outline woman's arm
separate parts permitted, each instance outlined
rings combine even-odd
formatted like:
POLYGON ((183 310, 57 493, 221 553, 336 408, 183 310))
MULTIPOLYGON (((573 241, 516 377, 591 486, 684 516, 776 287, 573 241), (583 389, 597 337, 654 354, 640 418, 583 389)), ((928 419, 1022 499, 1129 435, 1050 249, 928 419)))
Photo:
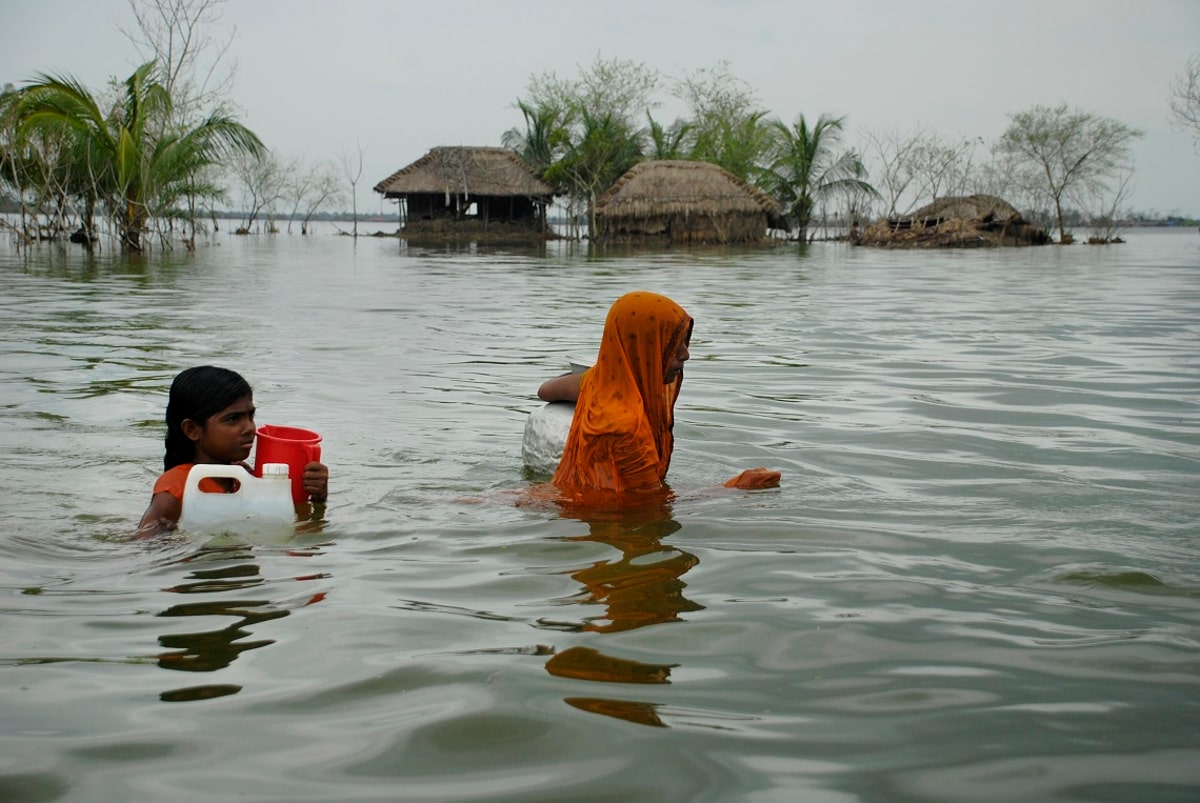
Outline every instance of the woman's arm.
POLYGON ((763 467, 757 467, 742 472, 724 483, 725 487, 736 488, 750 490, 775 487, 779 486, 781 478, 781 472, 767 469, 763 467))
POLYGON ((573 402, 578 400, 581 383, 584 373, 568 373, 546 381, 539 387, 538 394, 539 398, 546 402, 563 401, 569 401, 573 402))

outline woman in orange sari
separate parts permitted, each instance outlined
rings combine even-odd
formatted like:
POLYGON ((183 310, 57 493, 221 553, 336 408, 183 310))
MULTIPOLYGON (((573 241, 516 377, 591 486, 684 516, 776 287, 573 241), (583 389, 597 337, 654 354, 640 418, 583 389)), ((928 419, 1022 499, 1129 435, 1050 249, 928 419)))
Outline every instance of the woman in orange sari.
MULTIPOLYGON (((678 304, 665 296, 638 290, 622 296, 609 309, 595 365, 582 374, 569 374, 545 382, 538 394, 545 401, 574 400, 576 404, 572 425, 552 484, 581 502, 588 497, 651 493, 663 489, 673 450, 674 407, 682 384, 684 363, 689 359, 693 320, 678 304)), ((757 488, 778 486, 780 473, 759 468, 747 470, 724 484, 731 487, 757 488)))

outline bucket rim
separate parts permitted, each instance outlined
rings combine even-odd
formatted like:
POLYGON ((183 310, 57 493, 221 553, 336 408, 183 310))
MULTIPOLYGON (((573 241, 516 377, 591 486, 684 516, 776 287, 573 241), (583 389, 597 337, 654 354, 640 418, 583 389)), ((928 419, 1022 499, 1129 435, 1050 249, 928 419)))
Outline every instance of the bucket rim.
POLYGON ((256 432, 257 436, 276 440, 306 442, 311 443, 322 441, 322 437, 319 433, 305 428, 281 425, 263 424, 258 427, 256 432))

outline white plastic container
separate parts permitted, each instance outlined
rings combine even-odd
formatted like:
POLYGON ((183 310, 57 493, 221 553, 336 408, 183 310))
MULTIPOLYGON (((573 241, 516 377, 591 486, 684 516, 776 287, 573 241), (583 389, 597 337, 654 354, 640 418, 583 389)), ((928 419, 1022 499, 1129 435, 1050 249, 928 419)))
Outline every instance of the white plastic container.
MULTIPOLYGON (((559 464, 571 426, 575 409, 575 402, 557 401, 548 403, 531 412, 525 423, 522 444, 522 458, 526 469, 536 473, 553 474, 559 464)), ((576 357, 568 357, 570 373, 584 373, 592 364, 576 357)))
POLYGON ((553 474, 561 459, 573 419, 575 404, 571 402, 550 402, 534 410, 526 419, 522 443, 522 456, 525 467, 531 471, 538 473, 553 474))
POLYGON ((256 477, 241 466, 224 464, 197 464, 190 469, 184 488, 179 526, 185 531, 200 532, 216 531, 242 533, 267 529, 272 531, 294 527, 295 512, 287 463, 268 463, 263 466, 263 477, 256 477), (199 484, 205 478, 230 478, 236 480, 239 486, 233 493, 219 493, 200 491, 199 484))

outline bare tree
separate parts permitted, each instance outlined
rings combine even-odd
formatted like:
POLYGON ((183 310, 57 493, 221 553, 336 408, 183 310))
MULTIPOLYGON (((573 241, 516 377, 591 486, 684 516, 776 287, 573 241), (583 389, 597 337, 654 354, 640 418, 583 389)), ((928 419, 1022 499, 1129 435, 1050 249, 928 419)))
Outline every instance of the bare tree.
POLYGON ((314 179, 304 199, 304 215, 302 220, 301 233, 307 235, 310 231, 312 218, 323 206, 340 202, 344 197, 343 190, 331 164, 325 162, 315 174, 314 179))
POLYGON ((1181 129, 1190 129, 1196 140, 1196 145, 1200 149, 1200 54, 1194 54, 1188 61, 1184 72, 1175 77, 1171 84, 1171 115, 1173 123, 1181 129))
POLYGON ((914 153, 929 132, 924 126, 919 125, 910 132, 901 132, 896 129, 865 132, 864 136, 868 144, 867 151, 869 160, 879 166, 872 172, 874 177, 873 183, 879 192, 885 207, 885 215, 894 218, 911 210, 921 200, 911 189, 916 179, 914 153))
POLYGON ((1133 141, 1141 137, 1143 132, 1112 119, 1060 105, 1052 108, 1040 106, 1010 116, 1011 123, 999 142, 1000 150, 1017 158, 1019 167, 1041 177, 1036 185, 1053 208, 1061 242, 1067 241, 1062 202, 1070 193, 1085 191, 1125 172, 1131 164, 1131 149, 1133 141))
POLYGON ((288 223, 287 233, 291 234, 292 222, 299 217, 301 221, 301 235, 307 235, 312 218, 325 204, 338 200, 342 195, 341 185, 330 162, 322 162, 310 167, 297 160, 288 165, 285 171, 283 194, 291 206, 288 223))
POLYGON ((976 167, 972 172, 968 187, 964 194, 984 194, 1002 198, 1019 210, 1027 221, 1043 226, 1049 231, 1053 226, 1054 218, 1041 187, 1040 176, 1015 154, 1003 149, 997 143, 992 146, 989 159, 976 167))
POLYGON ((920 143, 913 154, 915 163, 914 172, 917 179, 917 191, 919 195, 932 201, 940 198, 964 195, 969 184, 973 166, 975 149, 979 141, 965 138, 957 142, 944 140, 940 135, 934 134, 927 141, 920 143))
POLYGON ((943 197, 969 194, 968 188, 972 180, 974 152, 979 140, 949 141, 928 127, 919 125, 907 133, 892 130, 866 133, 871 161, 879 164, 877 186, 887 207, 886 214, 890 217, 902 216, 917 206, 929 203, 943 197))
POLYGON ((245 218, 244 225, 236 231, 240 234, 247 234, 251 232, 260 215, 267 214, 268 218, 273 217, 275 206, 283 195, 284 183, 286 176, 284 168, 273 155, 267 153, 260 156, 249 154, 241 154, 235 159, 234 166, 241 187, 243 200, 242 205, 245 218))
POLYGON ((1125 206, 1133 190, 1133 170, 1131 165, 1125 172, 1116 177, 1111 187, 1105 185, 1091 188, 1087 198, 1081 199, 1085 208, 1089 210, 1090 235, 1088 240, 1089 244, 1104 244, 1122 241, 1117 237, 1121 219, 1125 217, 1128 211, 1125 206))
POLYGON ((236 28, 230 29, 226 35, 218 39, 209 33, 222 21, 221 7, 227 0, 127 0, 138 29, 121 31, 137 50, 142 62, 155 61, 160 74, 159 79, 173 99, 174 122, 191 118, 207 108, 220 105, 232 86, 237 72, 236 62, 226 61, 226 56, 236 34, 236 28))
POLYGON ((643 63, 619 59, 605 60, 598 54, 590 67, 581 71, 576 87, 576 104, 596 117, 611 115, 613 118, 630 124, 658 105, 650 96, 659 83, 659 73, 643 63))
POLYGON ((869 221, 874 217, 873 210, 876 203, 881 200, 880 196, 860 186, 847 186, 842 192, 845 235, 852 240, 856 237, 865 221, 869 221))
POLYGON ((344 150, 341 156, 341 160, 343 171, 351 187, 353 223, 353 237, 358 238, 357 201, 356 186, 362 175, 365 149, 361 142, 356 142, 357 150, 354 154, 344 150))
MULTIPOLYGON (((187 129, 203 117, 231 115, 236 112, 226 100, 236 78, 237 62, 226 57, 236 35, 236 26, 224 28, 222 10, 226 0, 127 0, 136 26, 120 30, 138 52, 142 63, 155 62, 158 81, 172 99, 167 115, 157 122, 160 136, 170 129, 187 129)), ((192 188, 220 189, 228 177, 225 170, 210 166, 190 181, 192 188)), ((185 240, 189 248, 194 248, 199 201, 198 192, 189 190, 180 199, 186 207, 186 217, 191 229, 190 238, 185 240)), ((212 218, 214 232, 217 226, 215 213, 212 218)))

